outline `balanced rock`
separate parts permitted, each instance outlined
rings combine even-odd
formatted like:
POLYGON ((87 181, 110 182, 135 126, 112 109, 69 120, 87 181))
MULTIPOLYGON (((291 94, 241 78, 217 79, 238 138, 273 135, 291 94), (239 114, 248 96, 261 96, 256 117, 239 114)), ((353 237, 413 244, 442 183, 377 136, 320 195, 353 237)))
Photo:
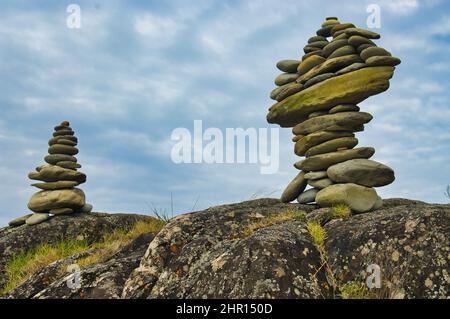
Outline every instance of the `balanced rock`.
POLYGON ((315 202, 315 198, 319 190, 320 189, 312 188, 305 191, 301 194, 299 195, 297 199, 298 203, 303 204, 305 204, 315 202))
POLYGON ((374 189, 350 183, 344 184, 334 184, 319 191, 316 196, 316 203, 322 207, 330 207, 337 204, 347 204, 354 212, 366 212, 372 209, 377 202, 379 197, 374 189))
POLYGON ((287 98, 271 107, 267 116, 268 123, 276 123, 283 127, 292 127, 304 120, 311 112, 322 110, 328 110, 333 107, 340 104, 358 104, 370 96, 383 92, 389 88, 389 79, 393 76, 394 68, 389 66, 381 67, 368 67, 352 72, 331 78, 301 91, 287 98))
POLYGON ((277 66, 278 69, 284 72, 291 73, 295 73, 300 62, 297 60, 281 60, 283 61, 279 61, 276 66, 277 66))
POLYGON ((20 226, 26 223, 26 220, 33 214, 27 214, 27 215, 17 218, 13 220, 8 223, 9 226, 14 227, 20 226))
POLYGON ((387 185, 391 183, 395 180, 394 171, 386 165, 372 160, 364 159, 353 159, 331 166, 327 170, 327 174, 332 181, 339 183, 352 183, 370 187, 378 187, 387 185))
POLYGON ((339 149, 350 149, 354 147, 358 144, 358 139, 353 137, 343 137, 331 140, 330 140, 315 146, 311 148, 305 153, 306 157, 308 157, 320 154, 333 152, 338 150, 339 149))
MULTIPOLYGON (((53 137, 49 141, 48 155, 44 159, 48 164, 38 166, 34 172, 29 173, 28 177, 33 180, 42 181, 31 185, 42 190, 33 195, 28 202, 28 208, 35 213, 25 219, 26 225, 34 225, 48 219, 52 216, 65 215, 88 210, 89 207, 85 208, 86 201, 84 192, 80 188, 75 188, 86 181, 86 175, 76 170, 82 167, 81 166, 74 155, 78 154, 78 150, 76 147, 78 140, 70 126, 69 121, 63 121, 62 123, 54 127, 53 137)), ((19 222, 13 224, 19 224, 19 222)))
POLYGON ((334 131, 340 131, 345 130, 350 127, 356 127, 362 124, 365 124, 371 121, 373 117, 369 113, 361 112, 340 112, 338 113, 325 115, 320 117, 314 118, 309 119, 297 125, 293 128, 293 134, 299 134, 306 135, 314 132, 323 130, 334 131))
POLYGON ((26 220, 26 224, 30 226, 38 224, 43 222, 51 218, 49 214, 45 213, 35 213, 37 214, 33 214, 28 218, 26 220))
POLYGON ((305 174, 305 179, 312 180, 320 179, 323 178, 327 177, 327 172, 325 171, 312 171, 314 172, 309 172, 305 174))
POLYGON ((322 179, 312 180, 308 180, 308 185, 309 185, 317 189, 322 189, 334 184, 334 182, 328 178, 324 178, 322 179))
POLYGON ((354 137, 354 134, 352 132, 338 131, 327 131, 318 131, 307 135, 297 141, 295 145, 294 151, 296 155, 300 156, 304 156, 310 148, 327 141, 338 138, 345 137, 354 137))
POLYGON ((322 154, 317 155, 309 157, 302 161, 295 163, 295 167, 301 170, 308 171, 314 171, 326 169, 331 166, 335 164, 343 162, 351 159, 362 158, 370 158, 376 151, 371 147, 362 147, 348 150, 344 150, 322 154))
POLYGON ((307 185, 307 181, 304 177, 305 173, 301 172, 291 181, 283 192, 281 197, 281 201, 285 203, 290 202, 296 199, 303 191, 306 187, 307 185))
POLYGON ((82 208, 85 203, 85 193, 80 189, 74 188, 72 189, 68 189, 52 190, 50 191, 44 190, 34 194, 31 198, 28 204, 28 208, 34 212, 48 212, 53 209, 62 208, 70 208, 77 209, 82 208))

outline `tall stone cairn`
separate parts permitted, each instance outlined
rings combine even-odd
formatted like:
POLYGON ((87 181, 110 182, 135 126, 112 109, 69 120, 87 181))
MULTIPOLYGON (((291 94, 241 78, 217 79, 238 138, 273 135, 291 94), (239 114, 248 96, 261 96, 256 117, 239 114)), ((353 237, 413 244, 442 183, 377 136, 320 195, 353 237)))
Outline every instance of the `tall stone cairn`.
POLYGON ((276 88, 271 92, 270 97, 278 102, 269 108, 267 122, 278 124, 282 127, 293 127, 294 154, 306 157, 293 165, 301 172, 290 182, 280 198, 284 202, 290 202, 297 199, 299 203, 315 203, 324 208, 338 204, 347 204, 354 212, 366 212, 380 207, 383 203, 374 188, 392 183, 395 179, 393 170, 385 165, 368 159, 374 155, 375 151, 372 147, 357 147, 358 141, 354 133, 364 131, 364 125, 372 120, 372 114, 360 111, 358 104, 370 96, 383 92, 389 88, 389 80, 393 75, 395 68, 401 61, 386 50, 376 45, 372 40, 381 38, 378 33, 356 27, 351 23, 340 23, 336 17, 328 17, 316 34, 310 38, 304 49, 304 55, 301 60, 283 60, 277 63, 277 68, 284 72, 275 79, 276 88))
POLYGON ((10 226, 18 226, 22 224, 33 225, 40 223, 54 216, 85 212, 86 213, 91 212, 92 206, 85 203, 85 195, 83 191, 76 187, 86 181, 86 175, 78 170, 82 166, 77 161, 75 155, 79 152, 76 147, 78 141, 68 121, 64 121, 59 125, 54 128, 53 136, 49 141, 48 155, 44 159, 47 164, 38 167, 28 175, 29 179, 40 181, 31 185, 41 190, 33 195, 29 201, 28 208, 34 213, 9 222, 10 226))

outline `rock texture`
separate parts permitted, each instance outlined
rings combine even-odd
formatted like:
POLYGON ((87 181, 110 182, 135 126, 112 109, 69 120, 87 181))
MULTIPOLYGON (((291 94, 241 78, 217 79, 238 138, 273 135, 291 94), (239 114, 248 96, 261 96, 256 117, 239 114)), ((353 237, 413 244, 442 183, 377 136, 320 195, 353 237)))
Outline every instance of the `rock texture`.
MULTIPOLYGON (((369 214, 364 213, 339 219, 332 219, 329 208, 320 208, 316 205, 282 203, 276 199, 261 199, 235 204, 213 207, 206 210, 178 216, 171 221, 157 234, 144 234, 106 261, 92 264, 81 269, 82 287, 72 290, 66 286, 67 275, 58 273, 58 269, 92 253, 88 251, 58 261, 42 269, 5 298, 302 298, 340 298, 344 284, 352 282, 365 282, 365 270, 369 264, 376 263, 382 270, 382 288, 371 291, 373 298, 449 298, 448 287, 450 279, 448 274, 450 221, 450 205, 440 205, 402 199, 386 199, 382 207, 369 214), (326 233, 323 252, 328 261, 329 274, 307 228, 307 223, 313 221, 321 224, 326 233), (335 289, 331 284, 330 273, 335 279, 335 289)), ((67 237, 75 238, 83 234, 92 240, 119 225, 130 228, 135 222, 150 217, 131 215, 79 214, 66 216, 37 225, 42 231, 24 226, 0 229, 0 242, 3 250, 7 241, 9 256, 14 251, 57 237, 60 233, 55 226, 68 228, 67 237)))
POLYGON ((104 235, 111 232, 116 229, 131 229, 136 222, 143 220, 149 220, 150 217, 146 216, 126 214, 115 214, 94 213, 90 214, 78 214, 64 215, 48 220, 48 222, 38 224, 33 227, 27 227, 25 224, 18 227, 8 227, 0 229, 0 290, 5 284, 6 278, 5 269, 6 263, 16 254, 24 250, 28 250, 36 247, 40 244, 46 243, 49 244, 57 242, 63 239, 68 240, 85 240, 89 243, 97 242, 102 239, 104 235))
MULTIPOLYGON (((317 32, 317 36, 311 37, 304 49, 305 54, 299 63, 295 75, 293 65, 289 70, 289 81, 298 85, 295 90, 279 88, 272 91, 271 98, 278 102, 269 108, 266 120, 270 123, 276 123, 283 127, 292 127, 295 154, 307 158, 293 165, 306 175, 325 170, 327 174, 322 181, 308 181, 309 185, 320 191, 305 189, 304 185, 299 185, 297 176, 288 186, 280 199, 284 202, 291 202, 295 196, 301 203, 316 202, 320 205, 329 206, 346 203, 358 212, 367 211, 367 203, 371 203, 369 209, 375 209, 381 204, 373 187, 386 186, 394 181, 394 171, 383 164, 368 160, 375 152, 374 148, 366 147, 355 148, 359 142, 354 133, 364 131, 364 125, 372 120, 372 115, 361 111, 357 104, 371 96, 389 89, 389 83, 400 60, 392 56, 390 52, 376 45, 372 40, 381 38, 379 34, 356 27, 351 23, 340 23, 336 17, 328 17, 317 32), (342 188, 334 184, 348 185, 342 188), (367 192, 356 191, 368 188, 367 192), (308 192, 305 196, 301 196, 303 192, 308 192), (321 195, 322 201, 316 200, 321 195), (367 198, 356 198, 364 195, 367 198), (349 188, 349 184, 356 185, 349 188)), ((280 61, 277 65, 282 72, 286 70, 279 67, 287 62, 280 61)), ((279 77, 288 76, 284 74, 279 77)))
POLYGON ((433 205, 407 200, 386 200, 386 206, 369 214, 362 214, 343 219, 329 221, 327 208, 317 209, 314 205, 282 204, 275 200, 265 199, 216 207, 200 212, 179 216, 167 225, 153 240, 140 264, 126 283, 122 297, 128 298, 331 298, 340 294, 330 288, 318 254, 306 227, 305 221, 292 219, 264 226, 248 234, 245 230, 250 224, 259 223, 272 214, 279 214, 285 210, 305 211, 307 220, 322 220, 327 234, 325 246, 332 270, 340 282, 365 281, 362 276, 369 263, 377 263, 387 274, 382 280, 386 287, 377 293, 385 293, 387 298, 448 298, 448 283, 449 223, 450 205, 433 205))

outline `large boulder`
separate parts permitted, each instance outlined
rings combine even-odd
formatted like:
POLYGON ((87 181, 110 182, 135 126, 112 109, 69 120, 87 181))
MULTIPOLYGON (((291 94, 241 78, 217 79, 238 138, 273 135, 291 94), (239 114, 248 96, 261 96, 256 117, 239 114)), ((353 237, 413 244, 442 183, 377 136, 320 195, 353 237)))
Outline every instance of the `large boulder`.
POLYGON ((0 228, 0 290, 5 284, 7 279, 6 272, 6 265, 11 258, 18 253, 36 248, 39 244, 53 244, 63 240, 85 240, 89 243, 98 242, 107 234, 117 229, 129 230, 139 221, 149 221, 151 217, 147 216, 128 214, 114 214, 93 213, 89 214, 80 214, 62 215, 31 227, 25 226, 0 228))
POLYGON ((389 80, 392 76, 394 71, 394 67, 386 66, 381 67, 369 67, 365 68, 328 79, 288 97, 270 108, 267 117, 268 123, 276 123, 284 127, 291 127, 301 122, 306 119, 310 113, 322 110, 328 110, 337 105, 342 104, 356 104, 364 100, 370 96, 383 92, 389 88, 389 80))
POLYGON ((340 297, 345 286, 354 282, 364 284, 367 266, 375 262, 383 271, 382 288, 370 292, 372 297, 401 298, 448 298, 448 254, 450 205, 433 205, 407 200, 384 200, 386 207, 373 212, 331 221, 329 209, 312 205, 282 204, 274 200, 263 199, 238 204, 215 207, 203 211, 180 216, 168 224, 153 240, 139 266, 126 282, 122 297, 129 298, 326 298, 340 297), (321 221, 326 232, 325 254, 321 257, 313 243, 304 221, 293 218, 271 223, 264 222, 270 215, 293 211, 305 210, 307 220, 321 221), (246 231, 250 225, 259 225, 250 233, 246 231), (330 276, 334 278, 337 287, 332 289, 330 276), (324 257, 328 264, 323 264, 324 257))

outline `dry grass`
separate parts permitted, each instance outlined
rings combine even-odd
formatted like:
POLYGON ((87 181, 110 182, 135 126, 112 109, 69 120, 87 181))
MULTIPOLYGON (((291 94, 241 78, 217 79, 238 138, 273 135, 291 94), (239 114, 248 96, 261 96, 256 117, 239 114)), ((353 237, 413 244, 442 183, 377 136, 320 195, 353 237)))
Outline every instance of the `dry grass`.
POLYGON ((295 220, 306 221, 306 214, 302 211, 288 210, 277 214, 272 214, 260 219, 260 220, 245 227, 242 231, 242 235, 245 237, 249 236, 259 229, 265 228, 269 226, 289 220, 295 220))
POLYGON ((6 271, 8 279, 6 286, 0 291, 0 295, 6 294, 23 283, 34 274, 43 268, 54 262, 88 250, 94 250, 94 253, 87 257, 82 258, 76 262, 81 268, 95 263, 104 261, 116 254, 119 250, 131 242, 142 234, 159 232, 166 223, 165 221, 156 218, 149 221, 138 221, 130 231, 118 229, 106 235, 100 242, 89 244, 85 241, 67 240, 61 241, 55 244, 42 244, 31 250, 21 252, 14 256, 8 263, 6 267, 6 271))

